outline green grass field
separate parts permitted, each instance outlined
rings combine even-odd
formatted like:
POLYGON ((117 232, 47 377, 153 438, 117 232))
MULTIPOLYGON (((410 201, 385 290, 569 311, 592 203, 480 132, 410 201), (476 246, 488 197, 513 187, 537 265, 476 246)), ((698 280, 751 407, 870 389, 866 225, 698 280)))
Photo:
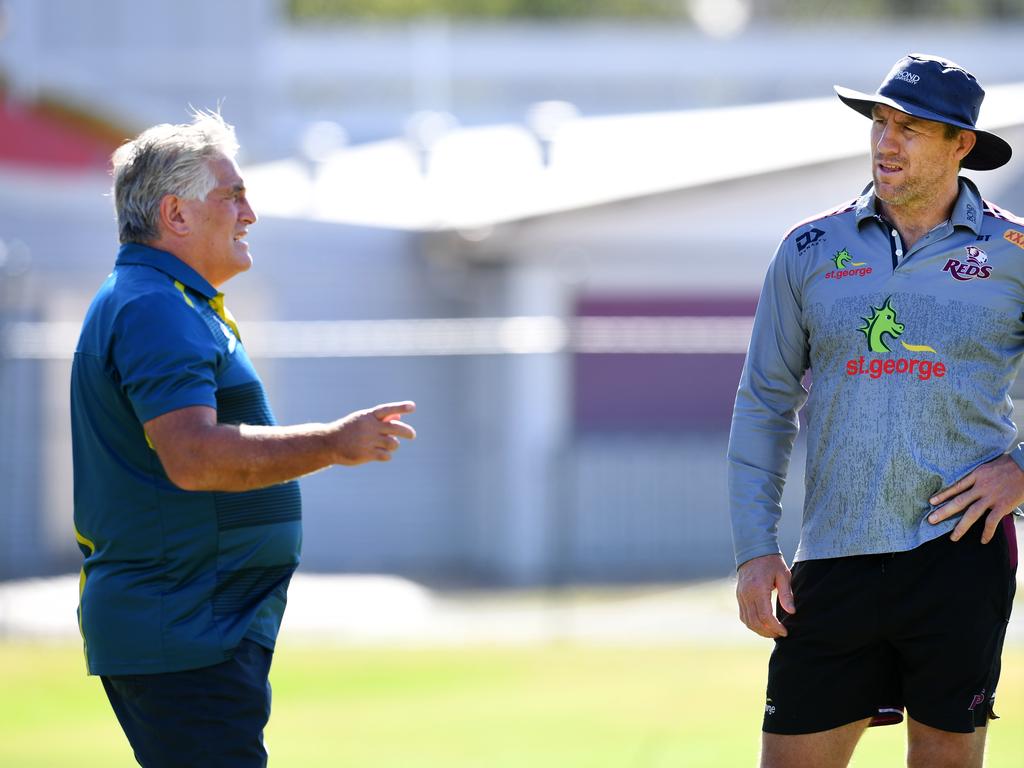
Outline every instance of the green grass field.
MULTIPOLYGON (((574 645, 418 650, 373 650, 293 644, 284 637, 272 671, 274 713, 266 739, 276 768, 633 768, 737 768, 756 765, 766 657, 770 646, 595 647, 574 645)), ((86 678, 80 649, 70 646, 45 647, 0 643, 0 766, 7 768, 112 768, 135 765, 96 678, 86 678)), ((998 710, 1003 719, 993 725, 989 739, 988 768, 1024 767, 1024 646, 1006 649, 998 710)), ((904 730, 898 726, 870 730, 860 745, 853 764, 865 768, 902 767, 904 730)))

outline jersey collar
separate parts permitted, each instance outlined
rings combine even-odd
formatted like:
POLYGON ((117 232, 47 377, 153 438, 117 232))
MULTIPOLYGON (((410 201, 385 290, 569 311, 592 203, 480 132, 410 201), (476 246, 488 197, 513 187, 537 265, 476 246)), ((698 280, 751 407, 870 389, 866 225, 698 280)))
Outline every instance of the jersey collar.
MULTIPOLYGON (((955 227, 966 227, 978 235, 980 231, 983 206, 980 193, 973 181, 963 177, 959 177, 959 192, 949 222, 955 227)), ((876 199, 873 192, 873 184, 869 184, 855 203, 855 214, 858 227, 866 220, 881 218, 876 206, 876 199)))
POLYGON ((127 243, 121 245, 116 261, 116 265, 139 265, 154 268, 167 274, 174 280, 178 281, 207 299, 213 299, 218 295, 218 291, 194 269, 171 253, 138 243, 127 243))

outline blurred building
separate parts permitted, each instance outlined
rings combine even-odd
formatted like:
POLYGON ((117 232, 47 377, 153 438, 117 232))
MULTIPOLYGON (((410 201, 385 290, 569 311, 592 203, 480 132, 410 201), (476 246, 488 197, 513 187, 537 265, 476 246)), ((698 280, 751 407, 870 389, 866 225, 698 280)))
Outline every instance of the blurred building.
MULTIPOLYGON (((1024 77, 996 43, 1007 29, 932 33, 918 42, 874 43, 856 62, 827 55, 842 39, 836 29, 802 29, 770 39, 702 40, 692 32, 586 26, 556 37, 548 28, 448 30, 446 88, 420 98, 389 83, 417 81, 402 51, 411 27, 297 31, 283 26, 272 3, 205 3, 153 4, 118 2, 77 3, 8 1, 10 31, 0 58, 8 85, 7 122, 0 121, 0 488, 0 517, 9 533, 0 540, 0 577, 76 569, 80 559, 72 539, 67 392, 70 356, 85 307, 114 260, 116 235, 104 171, 88 158, 55 163, 34 139, 71 129, 87 158, 104 136, 82 121, 34 107, 40 94, 99 110, 126 126, 185 119, 184 104, 222 105, 249 153, 243 168, 260 221, 250 233, 256 267, 228 284, 228 298, 282 423, 329 419, 379 401, 416 399, 419 436, 388 465, 332 470, 304 479, 307 569, 392 572, 439 582, 522 584, 719 577, 732 572, 724 457, 730 411, 757 295, 768 260, 787 226, 857 194, 867 181, 867 122, 831 98, 773 104, 795 87, 824 97, 833 81, 869 89, 906 47, 940 51, 975 68, 985 81, 1024 77), (686 81, 686 87, 722 100, 721 77, 744 85, 740 99, 762 104, 604 117, 578 115, 646 108, 653 102, 620 100, 627 83, 686 81), (503 111, 566 94, 578 104, 538 103, 523 121, 509 123, 503 111), (448 115, 464 102, 481 126, 461 129, 448 115), (403 135, 394 140, 345 143, 361 133, 403 135), (200 31, 182 21, 190 10, 208 22, 200 31), (4 152, 23 125, 24 150, 4 152), (487 97, 468 99, 474 76, 487 97), (131 34, 159 26, 165 37, 131 34), (607 52, 637 52, 621 62, 607 52)), ((982 117, 1016 146, 1024 148, 1024 90, 992 87, 982 117)), ((987 198, 1024 212, 1024 166, 976 175, 987 198)), ((800 450, 787 489, 784 539, 791 552, 803 493, 800 450)))
MULTIPOLYGON (((424 109, 450 113, 466 126, 520 121, 532 103, 554 99, 570 101, 588 116, 749 104, 829 94, 833 82, 872 87, 899 56, 909 51, 939 52, 973 69, 987 85, 1024 80, 1024 57, 1016 56, 1024 19, 994 19, 989 23, 936 19, 934 9, 912 18, 853 21, 820 13, 814 22, 762 20, 725 28, 679 20, 511 20, 474 22, 424 18, 386 24, 352 20, 322 24, 292 24, 285 15, 286 0, 88 0, 2 0, 4 22, 0 31, 0 70, 10 98, 31 100, 43 95, 106 117, 134 132, 152 123, 183 120, 188 104, 207 107, 220 103, 246 137, 246 152, 256 161, 296 153, 305 129, 316 120, 339 122, 354 143, 402 134, 410 114, 424 109)), ((700 1, 687 5, 724 10, 745 3, 700 1)), ((755 6, 780 5, 774 0, 752 0, 755 6)))

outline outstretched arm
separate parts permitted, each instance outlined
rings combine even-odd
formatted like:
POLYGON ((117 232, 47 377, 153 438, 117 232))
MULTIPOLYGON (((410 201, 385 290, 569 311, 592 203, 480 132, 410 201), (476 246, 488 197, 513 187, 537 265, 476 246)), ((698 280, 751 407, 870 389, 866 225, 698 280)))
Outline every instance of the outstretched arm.
POLYGON ((414 403, 407 401, 380 405, 355 412, 333 422, 285 426, 228 425, 218 423, 216 410, 206 406, 192 406, 169 412, 145 422, 144 428, 170 480, 184 490, 245 491, 281 483, 335 464, 351 466, 373 461, 388 461, 402 439, 415 439, 415 429, 401 421, 401 417, 416 410, 414 403))

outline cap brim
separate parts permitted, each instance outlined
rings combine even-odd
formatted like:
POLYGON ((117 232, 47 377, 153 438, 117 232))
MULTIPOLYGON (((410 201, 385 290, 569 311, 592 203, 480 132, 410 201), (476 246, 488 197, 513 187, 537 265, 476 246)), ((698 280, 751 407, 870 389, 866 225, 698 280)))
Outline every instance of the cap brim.
POLYGON ((1012 149, 1006 141, 994 134, 975 128, 968 124, 958 122, 908 102, 903 102, 878 94, 868 94, 834 84, 834 90, 841 101, 852 109, 871 119, 873 107, 878 104, 887 106, 912 116, 952 125, 974 132, 977 138, 975 146, 962 162, 964 168, 975 170, 990 170, 1000 167, 1008 162, 1012 155, 1012 149))

